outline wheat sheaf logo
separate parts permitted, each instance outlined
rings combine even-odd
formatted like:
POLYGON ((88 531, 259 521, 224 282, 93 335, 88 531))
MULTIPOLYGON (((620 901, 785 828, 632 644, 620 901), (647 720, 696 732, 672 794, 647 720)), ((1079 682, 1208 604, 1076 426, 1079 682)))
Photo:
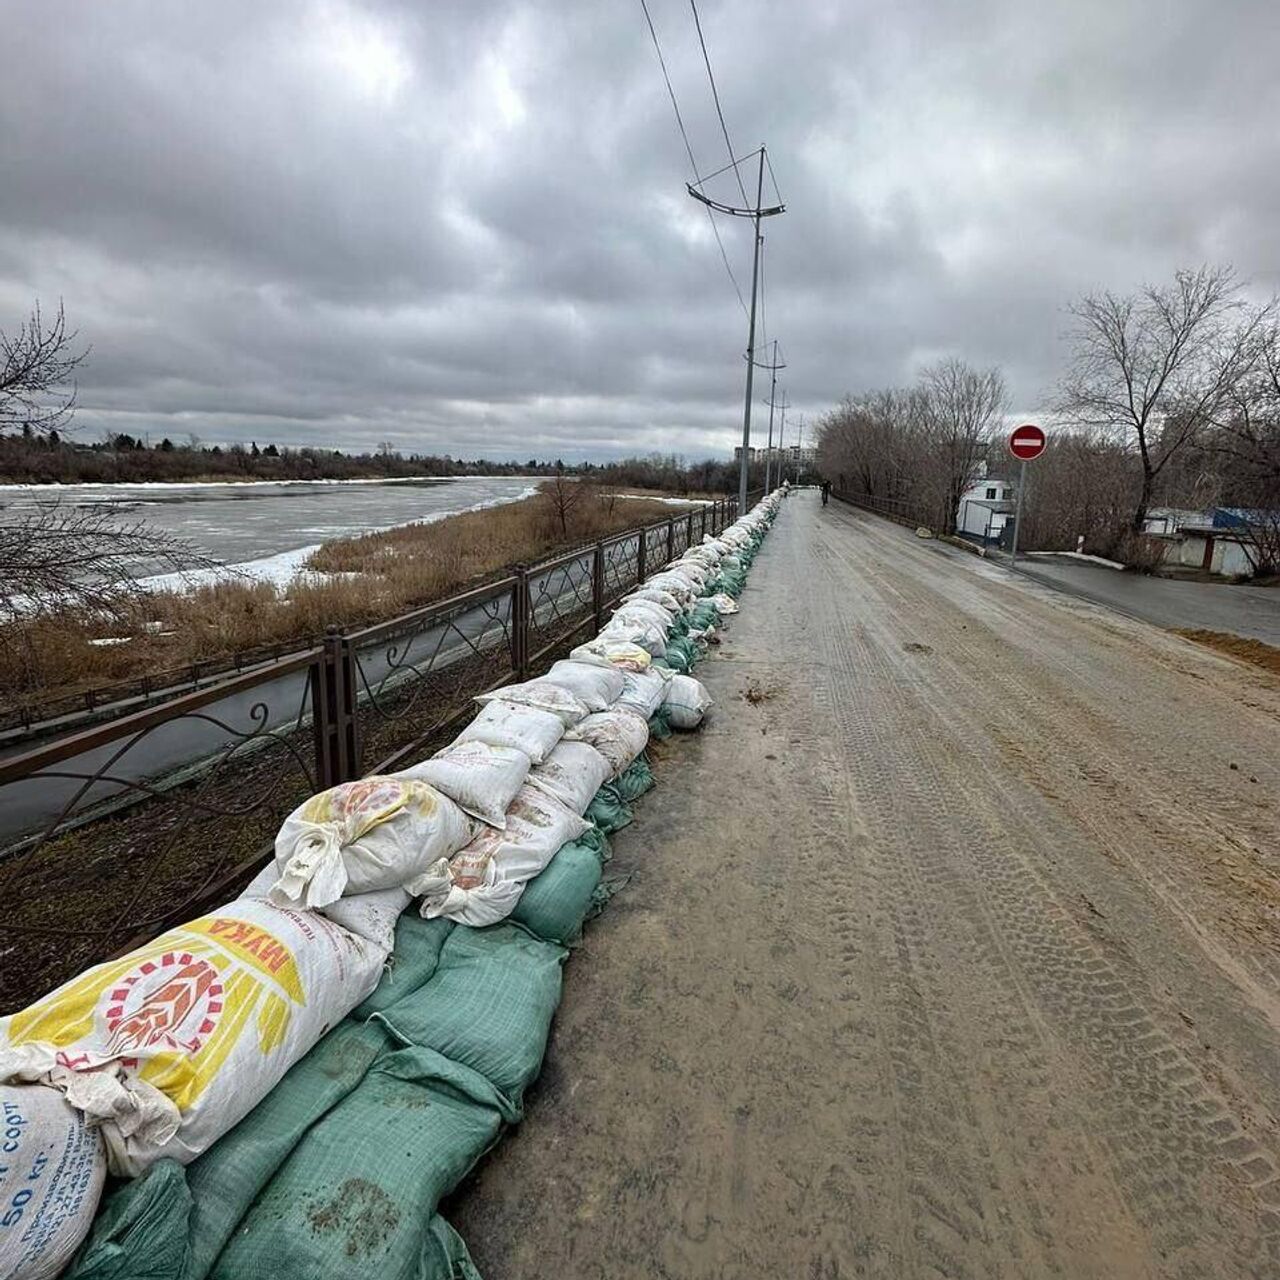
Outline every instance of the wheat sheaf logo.
POLYGON ((108 1056, 126 1058, 143 1050, 170 1049, 194 1055, 215 1028, 223 1007, 223 987, 218 970, 208 961, 184 951, 170 951, 153 960, 147 960, 107 992, 104 1019, 108 1040, 105 1049, 108 1056))

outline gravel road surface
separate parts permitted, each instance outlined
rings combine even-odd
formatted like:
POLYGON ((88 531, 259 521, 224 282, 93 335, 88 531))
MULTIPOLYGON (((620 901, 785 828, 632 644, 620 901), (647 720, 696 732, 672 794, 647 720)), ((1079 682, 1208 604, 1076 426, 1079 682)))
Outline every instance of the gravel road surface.
POLYGON ((572 959, 544 1076, 529 1100, 529 1116, 448 1206, 487 1280, 543 1277, 798 1278, 1277 1277, 1280 1259, 1280 682, 1261 672, 857 512, 801 493, 784 507, 719 652, 698 670, 718 702, 705 732, 658 746, 657 787, 617 839, 613 869, 635 873, 572 959))

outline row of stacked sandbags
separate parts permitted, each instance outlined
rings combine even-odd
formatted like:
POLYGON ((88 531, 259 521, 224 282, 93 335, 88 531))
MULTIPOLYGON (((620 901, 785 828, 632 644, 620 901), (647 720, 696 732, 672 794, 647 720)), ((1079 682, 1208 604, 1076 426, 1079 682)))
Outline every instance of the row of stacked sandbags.
MULTIPOLYGON (((207 1165, 230 1144, 217 1142, 265 1099, 286 1110, 294 1090, 272 1095, 293 1063, 301 1072, 321 1036, 367 1006, 383 990, 434 1000, 433 977, 416 987, 404 974, 401 913, 418 895, 422 928, 493 925, 507 917, 551 946, 579 926, 599 883, 605 830, 616 830, 628 802, 650 783, 643 753, 650 731, 696 727, 710 701, 687 673, 741 587, 742 575, 777 505, 765 503, 720 536, 688 551, 628 596, 599 635, 541 677, 483 695, 481 710, 453 744, 399 775, 363 779, 314 796, 285 821, 273 861, 236 901, 115 962, 96 967, 0 1024, 0 1101, 7 1143, 0 1168, 0 1277, 39 1280, 60 1273, 90 1224, 107 1172, 127 1179, 162 1166, 166 1178, 216 1144, 207 1165)), ((129 1206, 153 1196, 162 1179, 155 1176, 112 1197, 129 1206)), ((129 1270, 101 1270, 101 1250, 75 1274, 125 1276, 129 1270)), ((189 1247, 174 1279, 194 1275, 189 1247)), ((106 1226, 109 1258, 124 1257, 106 1226)), ((513 1103, 504 1094, 500 1120, 510 1123, 513 1103)), ((544 1026, 534 1056, 535 1073, 545 1041, 544 1026)))

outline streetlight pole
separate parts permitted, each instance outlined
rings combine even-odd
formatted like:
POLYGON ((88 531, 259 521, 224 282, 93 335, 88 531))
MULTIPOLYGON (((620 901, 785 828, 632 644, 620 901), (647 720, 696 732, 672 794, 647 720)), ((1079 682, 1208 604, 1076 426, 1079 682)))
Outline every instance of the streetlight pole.
POLYGON ((768 443, 766 455, 765 493, 767 497, 771 487, 770 483, 773 443, 773 428, 776 390, 776 374, 778 366, 777 353, 777 339, 773 343, 773 359, 771 367, 770 412, 768 435, 768 443))

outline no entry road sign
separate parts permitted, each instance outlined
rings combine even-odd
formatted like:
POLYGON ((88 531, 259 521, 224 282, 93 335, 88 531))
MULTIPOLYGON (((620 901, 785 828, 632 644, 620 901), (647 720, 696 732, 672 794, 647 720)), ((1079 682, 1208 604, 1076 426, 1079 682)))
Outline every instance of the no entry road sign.
POLYGON ((1009 436, 1008 445, 1010 453, 1016 458, 1024 462, 1038 457, 1043 451, 1046 445, 1046 436, 1042 429, 1032 424, 1025 424, 1016 428, 1009 436))

